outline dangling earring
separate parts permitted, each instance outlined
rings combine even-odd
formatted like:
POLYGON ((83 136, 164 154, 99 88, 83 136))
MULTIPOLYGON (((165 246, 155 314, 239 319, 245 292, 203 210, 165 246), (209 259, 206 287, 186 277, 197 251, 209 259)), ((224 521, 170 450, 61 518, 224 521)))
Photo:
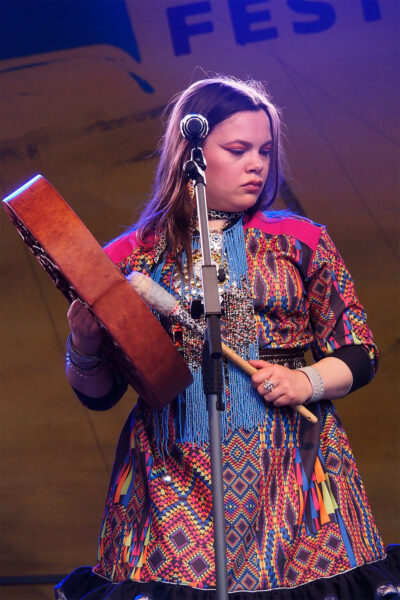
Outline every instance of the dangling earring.
POLYGON ((195 195, 195 183, 193 179, 189 179, 189 180, 187 184, 187 189, 189 193, 190 200, 194 201, 193 200, 195 195))

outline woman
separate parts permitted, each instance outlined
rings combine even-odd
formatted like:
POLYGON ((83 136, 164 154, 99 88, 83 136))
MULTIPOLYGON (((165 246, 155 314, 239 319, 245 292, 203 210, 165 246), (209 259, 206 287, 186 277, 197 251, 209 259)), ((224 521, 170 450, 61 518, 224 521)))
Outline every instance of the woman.
MULTIPOLYGON (((201 295, 199 240, 192 186, 183 179, 182 168, 190 153, 190 144, 180 135, 179 123, 186 114, 199 113, 207 118, 210 131, 202 146, 207 163, 207 200, 212 258, 225 272, 225 280, 219 284, 222 310, 221 322, 225 341, 258 369, 251 381, 230 364, 224 365, 223 464, 229 590, 235 599, 370 598, 398 581, 379 537, 345 432, 331 402, 366 384, 375 374, 378 354, 348 271, 324 227, 292 214, 265 212, 275 198, 281 176, 280 114, 260 84, 216 77, 193 84, 175 99, 162 145, 153 194, 136 227, 108 245, 105 250, 126 276, 137 270, 149 276, 177 297, 184 308, 201 295), (312 427, 291 408, 297 404, 307 404, 318 417, 318 424, 312 427), (303 354, 310 347, 316 363, 306 369, 303 354)), ((195 382, 160 413, 155 413, 140 399, 128 419, 119 442, 101 530, 97 566, 78 569, 57 586, 58 598, 77 599, 179 598, 208 599, 216 597, 207 420, 202 391, 200 361, 201 340, 197 334, 162 319, 174 342, 182 348, 195 382)), ((122 374, 115 377, 100 353, 101 331, 84 307, 76 300, 67 314, 71 330, 67 356, 67 376, 82 402, 91 409, 107 409, 117 402, 126 389, 122 374)))

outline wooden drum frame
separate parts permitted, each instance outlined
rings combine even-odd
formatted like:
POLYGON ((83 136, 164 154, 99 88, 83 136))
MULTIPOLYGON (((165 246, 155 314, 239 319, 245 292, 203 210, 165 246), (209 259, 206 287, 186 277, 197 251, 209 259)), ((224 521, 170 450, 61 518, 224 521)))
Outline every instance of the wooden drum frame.
POLYGON ((79 297, 103 329, 103 350, 113 369, 121 374, 153 409, 159 410, 172 400, 192 382, 192 376, 177 348, 151 311, 116 267, 84 224, 62 197, 41 175, 36 176, 2 201, 3 206, 24 241, 58 288, 70 302, 79 297))

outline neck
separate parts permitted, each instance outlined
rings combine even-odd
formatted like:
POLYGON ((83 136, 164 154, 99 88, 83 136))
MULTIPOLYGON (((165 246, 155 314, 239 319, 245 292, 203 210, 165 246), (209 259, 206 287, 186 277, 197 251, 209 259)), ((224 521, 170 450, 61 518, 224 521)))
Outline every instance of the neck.
POLYGON ((229 221, 228 219, 219 219, 217 220, 213 219, 209 219, 208 224, 210 233, 223 231, 223 229, 229 221))

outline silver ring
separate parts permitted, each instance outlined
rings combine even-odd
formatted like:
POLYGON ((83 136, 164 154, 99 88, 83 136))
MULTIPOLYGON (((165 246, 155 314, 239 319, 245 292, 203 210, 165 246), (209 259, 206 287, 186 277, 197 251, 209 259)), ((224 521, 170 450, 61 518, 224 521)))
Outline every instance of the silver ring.
POLYGON ((266 390, 266 392, 271 392, 274 388, 275 387, 273 382, 269 379, 265 379, 263 386, 264 390, 266 390))

